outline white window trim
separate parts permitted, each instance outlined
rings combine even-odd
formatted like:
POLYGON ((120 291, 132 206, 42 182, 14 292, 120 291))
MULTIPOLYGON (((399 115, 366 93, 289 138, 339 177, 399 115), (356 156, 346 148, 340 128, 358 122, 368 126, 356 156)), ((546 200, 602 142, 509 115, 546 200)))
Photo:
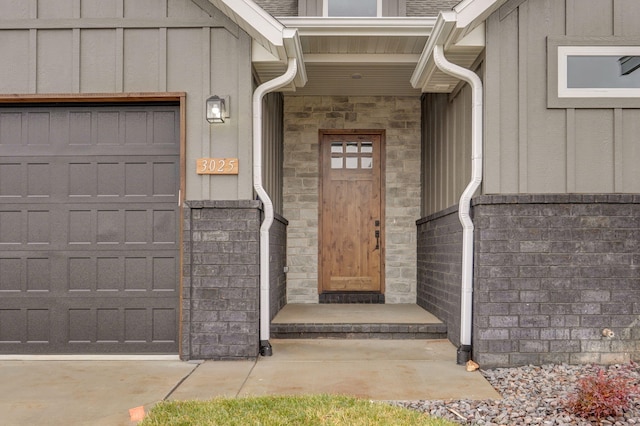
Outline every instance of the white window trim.
MULTIPOLYGON (((327 0, 323 0, 323 12, 322 10, 323 17, 329 17, 328 12, 328 5, 329 1, 327 0)), ((377 0, 377 6, 376 4, 377 11, 376 16, 378 17, 382 17, 382 0, 377 0)), ((335 17, 334 17, 332 18, 337 18, 335 17)))
POLYGON ((557 52, 558 56, 558 91, 557 96, 560 98, 636 98, 640 97, 640 88, 571 88, 567 87, 568 67, 568 56, 640 56, 640 46, 558 46, 557 52))

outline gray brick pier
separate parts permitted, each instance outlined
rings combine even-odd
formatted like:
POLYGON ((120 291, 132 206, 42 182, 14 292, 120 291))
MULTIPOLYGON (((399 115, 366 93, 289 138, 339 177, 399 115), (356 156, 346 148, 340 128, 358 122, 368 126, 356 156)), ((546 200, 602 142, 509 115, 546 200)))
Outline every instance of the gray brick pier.
MULTIPOLYGON (((473 332, 473 356, 483 367, 554 363, 615 363, 640 359, 640 207, 640 195, 567 195, 547 194, 539 195, 482 196, 473 200, 473 214, 475 226, 475 258, 473 332), (614 332, 612 337, 602 334, 607 329, 614 332)), ((418 221, 418 302, 447 322, 451 340, 457 344, 454 327, 459 327, 459 257, 452 253, 461 232, 453 210, 418 221)))

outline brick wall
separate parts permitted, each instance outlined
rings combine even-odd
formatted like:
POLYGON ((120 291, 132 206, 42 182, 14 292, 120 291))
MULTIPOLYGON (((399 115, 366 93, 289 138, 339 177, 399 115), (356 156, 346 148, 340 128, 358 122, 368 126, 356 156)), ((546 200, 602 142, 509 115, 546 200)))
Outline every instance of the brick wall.
POLYGON ((417 221, 417 256, 418 260, 417 271, 417 304, 435 315, 447 325, 448 339, 456 345, 460 344, 460 321, 462 228, 458 218, 458 211, 456 206, 417 221))
POLYGON ((259 331, 259 228, 261 221, 260 201, 189 201, 184 206, 183 257, 182 327, 181 359, 235 359, 252 358, 258 356, 259 331))
POLYGON ((269 237, 270 241, 270 319, 273 319, 278 312, 286 305, 286 275, 284 271, 286 264, 286 237, 288 221, 277 214, 271 228, 269 237))
POLYGON ((416 243, 415 220, 419 218, 420 208, 420 97, 358 97, 336 96, 322 97, 285 96, 284 183, 284 215, 289 221, 287 242, 288 250, 287 298, 289 303, 318 303, 318 204, 319 164, 318 129, 386 129, 386 240, 385 303, 416 303, 416 243))
POLYGON ((551 363, 614 363, 640 359, 640 195, 575 195, 480 196, 474 199, 473 211, 476 228, 476 241, 474 297, 473 356, 483 367, 551 363), (615 332, 613 337, 602 336, 604 328, 615 332))

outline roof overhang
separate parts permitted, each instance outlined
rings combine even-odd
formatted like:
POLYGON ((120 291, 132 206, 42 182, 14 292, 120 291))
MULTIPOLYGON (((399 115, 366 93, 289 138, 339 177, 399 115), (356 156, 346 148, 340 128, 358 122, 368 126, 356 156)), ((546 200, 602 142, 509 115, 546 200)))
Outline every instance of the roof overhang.
MULTIPOLYGON (((353 18, 303 17, 279 17, 278 19, 284 26, 298 29, 310 82, 305 87, 297 90, 297 94, 312 95, 417 96, 421 93, 410 85, 409 79, 436 21, 436 17, 379 17, 373 18, 357 17, 353 18)), ((265 73, 264 64, 254 66, 259 73, 265 73)))
POLYGON ((381 37, 386 36, 421 36, 428 37, 436 21, 436 17, 405 18, 389 17, 363 18, 338 18, 316 17, 281 17, 277 19, 287 27, 298 29, 301 37, 324 36, 338 36, 342 37, 365 36, 381 37))
POLYGON ((485 20, 508 0, 463 0, 449 12, 440 12, 431 35, 422 52, 420 58, 411 78, 411 85, 423 92, 449 93, 453 91, 459 82, 456 78, 444 73, 438 69, 433 58, 433 51, 436 45, 442 46, 446 56, 450 61, 466 68, 471 67, 485 48, 485 20))
POLYGON ((457 15, 458 27, 463 28, 469 28, 471 30, 484 21, 495 11, 508 0, 463 0, 453 8, 457 15))
POLYGON ((252 58, 255 75, 260 84, 284 73, 289 59, 294 58, 298 63, 298 73, 292 84, 282 89, 305 95, 418 95, 422 92, 452 92, 458 84, 458 80, 440 71, 433 60, 433 48, 441 44, 448 59, 464 67, 469 67, 479 58, 485 47, 484 21, 508 0, 463 0, 450 11, 442 12, 436 17, 331 18, 321 17, 273 17, 251 0, 191 0, 212 15, 220 11, 249 35, 253 39, 252 58))
POLYGON ((281 75, 287 70, 288 59, 296 59, 298 64, 298 71, 294 80, 286 89, 293 90, 306 84, 307 79, 302 50, 298 33, 296 29, 286 27, 251 0, 191 0, 212 16, 219 10, 251 37, 255 45, 260 46, 271 58, 271 68, 281 75))

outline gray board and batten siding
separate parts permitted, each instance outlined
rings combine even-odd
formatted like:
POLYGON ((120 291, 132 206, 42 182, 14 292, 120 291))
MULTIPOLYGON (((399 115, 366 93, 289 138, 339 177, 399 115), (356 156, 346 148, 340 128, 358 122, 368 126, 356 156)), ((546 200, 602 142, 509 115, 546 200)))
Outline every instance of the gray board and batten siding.
POLYGON ((0 108, 0 353, 174 353, 178 351, 179 289, 179 208, 177 203, 179 186, 180 120, 179 106, 40 106, 0 108))
POLYGON ((578 99, 574 108, 547 108, 547 39, 568 37, 573 39, 599 37, 606 38, 610 44, 633 37, 640 38, 640 8, 636 0, 527 0, 508 3, 488 19, 485 79, 486 107, 484 194, 511 193, 640 193, 640 152, 637 148, 640 118, 640 108, 625 108, 622 101, 619 107, 592 108, 586 100, 582 109, 578 99))
POLYGON ((460 195, 471 179, 471 165, 469 160, 471 156, 471 96, 472 92, 470 86, 465 85, 453 95, 431 93, 423 94, 421 102, 422 108, 421 114, 422 124, 421 148, 422 164, 421 185, 422 195, 421 212, 422 216, 427 216, 444 210, 452 206, 457 205, 460 195))
POLYGON ((0 55, 13 60, 0 62, 0 94, 103 94, 180 92, 186 94, 185 117, 187 141, 186 146, 186 193, 183 197, 188 200, 228 200, 253 198, 251 163, 251 127, 240 121, 238 117, 250 117, 253 80, 251 68, 251 38, 220 12, 210 16, 190 0, 0 0, 0 55), (238 176, 204 176, 196 174, 195 160, 202 157, 238 158, 240 166, 238 176), (223 125, 212 127, 204 118, 205 99, 212 94, 231 97, 231 119, 223 125))
MULTIPOLYGON (((486 367, 552 363, 616 363, 639 359, 637 319, 640 302, 639 246, 640 154, 638 143, 640 110, 625 104, 596 108, 587 100, 565 107, 548 104, 548 73, 557 72, 547 50, 562 41, 580 44, 590 40, 623 45, 640 35, 640 4, 635 0, 511 0, 488 18, 482 76, 485 90, 484 172, 481 192, 474 197, 472 206, 475 228, 473 324, 473 359, 486 367), (605 327, 614 331, 614 337, 602 336, 605 327)), ((448 95, 424 95, 423 171, 426 183, 436 179, 439 188, 423 187, 423 219, 418 221, 418 303, 445 321, 450 331, 459 328, 460 263, 460 226, 457 222, 457 181, 468 172, 457 163, 462 147, 471 141, 462 129, 467 127, 471 107, 463 89, 448 95)), ((457 333, 452 331, 449 338, 457 344, 457 333)))
POLYGON ((499 366, 548 363, 616 363, 639 359, 637 317, 640 300, 638 267, 640 174, 638 141, 640 110, 622 99, 618 104, 593 104, 591 99, 574 99, 563 105, 554 105, 547 88, 554 85, 549 76, 557 76, 556 52, 547 52, 559 44, 580 45, 599 38, 594 44, 624 45, 640 36, 640 3, 634 0, 512 0, 487 19, 487 47, 485 55, 485 170, 482 193, 515 195, 487 195, 474 199, 473 213, 476 224, 474 319, 474 359, 486 366, 499 366), (614 338, 603 337, 603 329, 614 330, 614 338))
MULTIPOLYGON (((479 73, 483 78, 485 93, 484 169, 481 194, 528 193, 640 193, 640 152, 637 148, 637 136, 640 132, 640 108, 624 108, 622 100, 619 107, 593 108, 585 99, 584 107, 566 108, 548 108, 547 89, 547 55, 548 38, 568 37, 572 39, 601 37, 611 44, 618 38, 626 45, 630 37, 640 37, 640 8, 635 0, 519 0, 508 2, 487 20, 487 46, 479 73)), ((427 216, 456 205, 460 194, 470 179, 470 91, 465 86, 449 95, 423 94, 423 180, 422 215, 427 216)))
MULTIPOLYGON (((198 203, 202 200, 253 200, 251 129, 241 117, 251 117, 252 74, 251 69, 251 38, 221 13, 209 15, 190 0, 0 0, 0 55, 13 60, 0 62, 0 98, 6 109, 12 100, 39 102, 40 117, 49 116, 50 139, 64 147, 57 135, 71 122, 63 116, 90 107, 85 113, 97 118, 107 111, 118 115, 117 123, 92 121, 92 132, 118 132, 118 138, 126 138, 134 128, 126 128, 135 109, 154 117, 153 108, 172 108, 176 115, 175 132, 179 132, 171 156, 176 189, 183 179, 182 200, 198 203), (239 175, 207 176, 195 174, 197 157, 239 158, 239 175), (212 126, 204 118, 205 98, 214 94, 231 96, 231 117, 224 125, 212 126), (147 99, 158 103, 151 105, 139 105, 147 99), (180 108, 166 102, 180 100, 180 108), (66 106, 54 105, 59 98, 66 106)), ((198 303, 199 292, 191 292, 191 269, 179 269, 180 255, 187 266, 192 261, 190 240, 179 234, 191 212, 178 207, 178 189, 172 192, 170 203, 151 208, 158 195, 151 192, 142 207, 121 189, 118 196, 98 197, 98 190, 116 184, 101 176, 127 164, 156 156, 157 143, 143 145, 112 144, 106 159, 86 148, 69 161, 89 163, 86 169, 66 166, 79 174, 72 179, 61 176, 65 165, 54 166, 58 177, 50 179, 56 201, 49 206, 43 197, 28 196, 38 182, 36 170, 57 159, 61 153, 38 146, 26 157, 15 158, 14 146, 2 150, 3 164, 19 163, 24 180, 18 190, 15 178, 2 176, 0 186, 12 199, 1 206, 12 219, 3 221, 1 235, 12 248, 2 251, 0 339, 3 353, 63 353, 78 352, 179 353, 184 360, 192 357, 200 336, 193 334, 192 321, 205 318, 207 331, 216 327, 220 302, 198 303), (73 197, 72 203, 59 202, 70 182, 92 183, 83 173, 98 173, 92 198, 73 197), (51 238, 53 287, 47 291, 43 283, 44 246, 48 232, 51 238), (71 250, 79 250, 74 238, 87 239, 85 261, 67 261, 66 271, 60 265, 71 250), (65 205, 85 211, 72 216, 84 216, 91 230, 57 212, 65 205), (128 238, 141 239, 150 251, 143 253, 128 238), (139 275, 131 289, 126 277, 135 272, 139 275), (45 223, 47 209, 55 212, 52 224, 45 223), (36 324, 51 320, 52 327, 46 330, 36 324), (150 246, 157 246, 170 252, 155 253, 150 246), (45 342, 49 338, 50 344, 30 345, 27 341, 45 342), (46 312, 52 303, 58 313, 46 312), (103 161, 117 165, 97 167, 103 161), (13 228, 20 221, 19 236, 13 228), (146 292, 154 297, 137 297, 146 292), (179 285, 183 282, 181 304, 179 285), (88 206, 76 205, 87 200, 88 206)), ((215 343, 230 342, 230 352, 247 357, 258 355, 252 341, 244 344, 233 334, 235 323, 229 325, 228 336, 218 330, 215 343)), ((250 219, 245 226, 254 228, 233 232, 231 244, 239 250, 253 244, 260 221, 250 219)), ((22 104, 12 106, 22 121, 23 139, 34 129, 47 133, 43 123, 27 128, 33 110, 22 104)), ((229 285, 248 285, 244 277, 250 273, 252 285, 256 260, 249 258, 250 267, 229 267, 230 275, 241 269, 244 275, 229 285)), ((138 130, 161 136, 166 132, 149 123, 138 130)), ((198 352, 199 358, 215 358, 218 354, 207 346, 208 353, 198 352)), ((260 204, 253 201, 251 217, 260 217, 260 204)), ((220 269, 204 268, 214 281, 220 269)), ((258 295, 254 290, 249 304, 257 305, 258 295)))

